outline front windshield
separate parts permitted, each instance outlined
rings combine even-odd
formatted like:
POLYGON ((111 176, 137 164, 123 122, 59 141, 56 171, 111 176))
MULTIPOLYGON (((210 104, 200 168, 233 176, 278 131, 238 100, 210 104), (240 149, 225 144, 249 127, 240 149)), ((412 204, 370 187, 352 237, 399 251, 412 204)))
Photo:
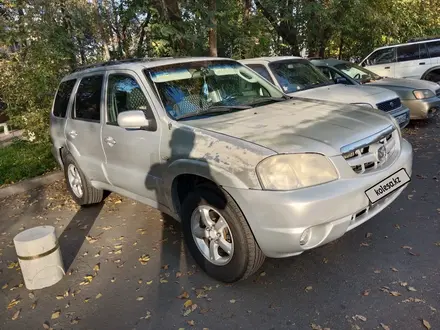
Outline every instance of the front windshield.
POLYGON ((315 67, 306 60, 286 60, 288 61, 271 62, 269 65, 280 86, 285 93, 292 93, 301 90, 308 89, 333 84, 331 80, 326 77, 315 67))
POLYGON ((150 68, 145 70, 147 77, 152 81, 167 112, 172 118, 177 119, 203 115, 213 114, 215 109, 227 110, 231 109, 238 110, 282 100, 284 96, 276 87, 272 85, 243 65, 235 61, 229 60, 214 60, 180 63, 150 68))
POLYGON ((370 71, 364 68, 353 63, 343 63, 335 65, 335 68, 343 72, 352 78, 361 82, 368 82, 372 80, 377 80, 381 79, 381 77, 370 71))

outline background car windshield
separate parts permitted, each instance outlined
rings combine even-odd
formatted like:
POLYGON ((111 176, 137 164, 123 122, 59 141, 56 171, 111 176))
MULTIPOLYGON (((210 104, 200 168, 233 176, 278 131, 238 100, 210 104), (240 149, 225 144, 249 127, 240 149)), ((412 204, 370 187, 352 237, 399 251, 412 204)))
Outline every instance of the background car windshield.
POLYGON ((372 72, 357 65, 352 63, 343 63, 335 65, 335 68, 343 72, 352 78, 356 80, 364 82, 366 81, 377 80, 381 78, 381 77, 372 72))
POLYGON ((318 69, 306 61, 282 61, 278 62, 273 62, 268 64, 282 89, 286 93, 290 93, 302 90, 329 84, 333 84, 333 82, 322 74, 318 69))
POLYGON ((153 68, 146 70, 147 77, 154 83, 165 108, 169 115, 174 118, 191 115, 192 113, 196 115, 212 107, 221 106, 241 106, 251 104, 271 97, 282 98, 283 94, 270 84, 246 67, 235 61, 204 61, 198 62, 181 63, 153 68))

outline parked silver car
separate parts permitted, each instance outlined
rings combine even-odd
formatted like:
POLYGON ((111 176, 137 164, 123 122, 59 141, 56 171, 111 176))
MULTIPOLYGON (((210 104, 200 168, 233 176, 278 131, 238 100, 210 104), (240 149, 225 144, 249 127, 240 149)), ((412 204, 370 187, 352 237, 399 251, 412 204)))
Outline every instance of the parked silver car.
POLYGON ((185 239, 189 250, 201 268, 214 278, 228 283, 248 277, 261 266, 266 256, 278 258, 296 255, 334 240, 373 217, 394 201, 408 184, 412 170, 412 147, 401 135, 399 126, 393 117, 378 111, 350 105, 301 99, 289 99, 274 86, 245 66, 233 60, 216 58, 187 58, 108 63, 72 73, 63 79, 56 95, 51 116, 51 132, 54 156, 64 169, 68 188, 76 202, 81 205, 101 202, 104 190, 113 191, 157 208, 181 221, 185 239))
POLYGON ((381 110, 387 112, 396 118, 402 128, 408 124, 410 119, 409 110, 406 106, 402 105, 398 95, 395 92, 381 88, 374 87, 354 86, 348 86, 337 81, 331 80, 319 72, 309 61, 299 57, 287 56, 277 56, 273 57, 264 57, 241 60, 240 62, 251 68, 274 84, 285 93, 292 96, 359 105, 381 110))
POLYGON ((392 90, 398 94, 403 104, 410 109, 410 115, 411 119, 425 119, 433 117, 440 109, 440 85, 434 82, 424 80, 382 77, 362 67, 350 62, 334 59, 327 59, 323 60, 316 60, 310 61, 316 66, 327 76, 333 79, 345 78, 345 83, 355 85, 366 84, 369 86, 376 86, 392 90))

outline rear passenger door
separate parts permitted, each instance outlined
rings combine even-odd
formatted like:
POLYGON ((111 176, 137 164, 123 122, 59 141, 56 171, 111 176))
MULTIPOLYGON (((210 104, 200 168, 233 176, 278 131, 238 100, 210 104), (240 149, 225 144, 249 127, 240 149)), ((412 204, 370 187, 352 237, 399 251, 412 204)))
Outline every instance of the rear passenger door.
POLYGON ((431 59, 431 66, 433 66, 440 65, 440 40, 437 41, 429 42, 426 43, 428 49, 429 55, 431 59))
POLYGON ((103 128, 102 135, 103 145, 106 157, 105 167, 110 183, 115 186, 149 199, 152 206, 157 206, 159 185, 157 180, 161 176, 159 162, 160 129, 157 124, 157 119, 152 109, 150 100, 142 81, 136 73, 128 70, 110 71, 106 79, 106 118, 103 128), (147 118, 155 123, 149 130, 143 129, 127 129, 119 127, 117 121, 118 114, 131 110, 142 110, 147 118))
POLYGON ((77 162, 80 168, 88 179, 103 182, 107 182, 103 173, 104 154, 101 142, 101 102, 103 90, 104 73, 100 74, 95 74, 82 77, 77 86, 72 108, 66 123, 65 134, 68 149, 77 162))
POLYGON ((395 64, 396 60, 395 49, 394 47, 388 47, 390 48, 379 49, 374 52, 367 57, 362 63, 363 66, 367 66, 370 71, 372 71, 378 75, 386 77, 395 77, 395 64))
POLYGON ((423 43, 419 43, 417 44, 411 44, 400 46, 396 48, 397 54, 397 62, 395 66, 395 77, 400 78, 407 78, 420 79, 423 74, 431 65, 431 60, 428 56, 426 45, 423 43))

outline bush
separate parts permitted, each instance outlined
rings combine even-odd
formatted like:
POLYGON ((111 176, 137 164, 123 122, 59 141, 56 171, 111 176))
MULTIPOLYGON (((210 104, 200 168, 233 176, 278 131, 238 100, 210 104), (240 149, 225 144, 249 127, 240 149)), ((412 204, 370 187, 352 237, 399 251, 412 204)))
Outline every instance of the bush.
POLYGON ((0 186, 13 183, 28 178, 35 177, 54 170, 57 166, 55 161, 47 144, 39 143, 35 143, 19 140, 15 140, 13 143, 6 147, 0 148, 0 186))

